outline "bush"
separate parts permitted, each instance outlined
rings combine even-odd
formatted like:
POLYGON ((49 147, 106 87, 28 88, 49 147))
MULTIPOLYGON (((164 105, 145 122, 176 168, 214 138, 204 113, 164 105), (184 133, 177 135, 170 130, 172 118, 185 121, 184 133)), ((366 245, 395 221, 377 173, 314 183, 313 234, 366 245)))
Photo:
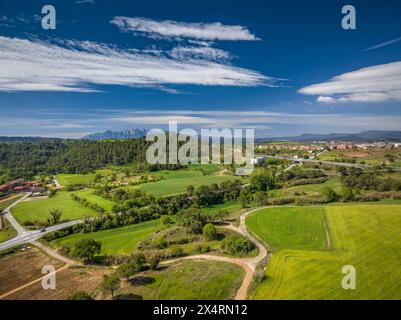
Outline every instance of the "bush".
POLYGON ((93 260, 96 254, 99 254, 101 250, 101 243, 90 238, 85 238, 76 243, 72 250, 72 255, 76 257, 84 260, 85 262, 93 260))
POLYGON ((211 251, 211 247, 208 245, 202 245, 200 248, 200 252, 203 253, 209 253, 211 251))
POLYGON ((208 241, 212 241, 216 239, 217 234, 217 230, 215 226, 213 224, 209 223, 205 225, 203 229, 203 234, 207 242, 208 241))
POLYGON ((222 240, 221 247, 223 251, 229 254, 236 255, 245 255, 252 251, 255 247, 254 243, 247 239, 242 236, 229 236, 222 240))
POLYGON ((169 225, 172 221, 170 216, 164 215, 160 217, 160 221, 162 225, 169 225))

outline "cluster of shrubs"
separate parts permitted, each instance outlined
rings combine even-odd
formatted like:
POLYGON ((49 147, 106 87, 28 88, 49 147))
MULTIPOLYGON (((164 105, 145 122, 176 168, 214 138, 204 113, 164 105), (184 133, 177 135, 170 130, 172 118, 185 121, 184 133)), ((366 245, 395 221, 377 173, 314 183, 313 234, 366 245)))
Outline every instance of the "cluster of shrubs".
POLYGON ((326 173, 320 170, 288 170, 290 171, 283 172, 280 178, 284 181, 294 180, 301 179, 311 179, 322 178, 327 177, 326 173))
POLYGON ((253 250, 255 249, 255 244, 251 241, 242 236, 236 235, 232 236, 229 236, 223 239, 221 243, 221 249, 226 253, 233 255, 240 255, 240 256, 248 254, 253 250))
POLYGON ((342 177, 342 182, 344 186, 349 187, 356 189, 369 190, 373 190, 382 192, 385 191, 401 191, 401 182, 398 180, 387 178, 384 179, 371 172, 367 172, 369 173, 352 174, 342 177))
POLYGON ((77 202, 84 206, 93 210, 100 214, 105 214, 106 212, 106 210, 98 204, 89 202, 86 198, 82 198, 78 196, 75 194, 71 194, 72 199, 77 202))
POLYGON ((287 182, 282 186, 286 187, 289 187, 301 185, 316 184, 320 184, 326 182, 328 179, 328 177, 319 177, 321 178, 306 179, 302 179, 292 180, 287 182))

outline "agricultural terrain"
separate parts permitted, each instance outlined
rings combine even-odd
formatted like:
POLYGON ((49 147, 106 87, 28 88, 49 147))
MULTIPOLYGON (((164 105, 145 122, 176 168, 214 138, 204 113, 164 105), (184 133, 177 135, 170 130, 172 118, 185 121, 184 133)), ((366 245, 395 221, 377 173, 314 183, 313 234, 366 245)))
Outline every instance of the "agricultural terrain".
POLYGON ((355 205, 353 206, 329 206, 318 208, 301 207, 297 208, 275 208, 261 210, 248 217, 247 222, 250 229, 263 240, 271 245, 274 251, 272 258, 267 267, 265 278, 252 295, 254 299, 401 299, 401 235, 399 231, 401 224, 401 206, 395 205, 355 205), (343 276, 341 269, 348 264, 356 267, 356 290, 343 290, 341 284, 343 276), (325 224, 321 217, 325 213, 327 224, 327 244, 325 240, 325 224), (292 219, 297 219, 298 223, 281 223, 292 219))

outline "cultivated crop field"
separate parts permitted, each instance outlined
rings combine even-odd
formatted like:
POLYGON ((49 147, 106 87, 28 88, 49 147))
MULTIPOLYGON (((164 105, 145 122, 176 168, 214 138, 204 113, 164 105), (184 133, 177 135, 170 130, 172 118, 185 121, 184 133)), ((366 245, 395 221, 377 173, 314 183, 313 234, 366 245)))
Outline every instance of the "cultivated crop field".
POLYGON ((85 238, 90 238, 101 242, 102 246, 101 255, 118 255, 129 254, 134 250, 137 243, 150 235, 160 228, 160 222, 158 219, 108 230, 104 230, 91 233, 84 233, 74 234, 53 241, 52 244, 58 247, 62 246, 71 247, 79 241, 85 238))
POLYGON ((57 208, 62 210, 61 220, 74 220, 83 218, 86 216, 94 216, 98 215, 95 211, 80 204, 71 198, 71 192, 62 191, 58 191, 54 196, 46 199, 27 201, 21 202, 12 208, 12 213, 17 220, 22 224, 28 222, 46 222, 50 215, 48 210, 57 208))
MULTIPOLYGON (((401 206, 395 205, 354 205, 352 206, 325 206, 326 218, 333 249, 329 250, 325 247, 316 247, 312 251, 308 242, 303 245, 298 241, 303 231, 305 240, 308 228, 300 226, 294 229, 293 236, 288 233, 276 232, 272 223, 277 215, 281 214, 288 215, 289 208, 270 209, 258 211, 247 219, 248 227, 266 242, 272 241, 271 234, 275 234, 276 242, 271 244, 279 250, 274 253, 266 271, 266 278, 257 288, 252 297, 256 299, 401 299, 401 206), (344 290, 341 286, 343 275, 340 270, 346 265, 353 265, 356 269, 356 290, 344 290), (258 215, 272 216, 258 219, 258 215), (256 227, 256 221, 263 225, 256 227), (297 248, 292 245, 295 241, 297 248)), ((303 207, 298 209, 301 215, 305 215, 311 208, 303 207)), ((320 225, 321 230, 314 233, 321 238, 324 231, 324 225, 320 225)), ((319 228, 316 223, 315 228, 319 228)))
POLYGON ((183 261, 168 266, 164 266, 158 271, 148 271, 136 276, 128 283, 125 282, 118 294, 124 293, 125 294, 129 293, 141 296, 144 300, 172 300, 176 299, 181 300, 220 300, 232 299, 242 282, 245 273, 242 268, 234 264, 212 261, 183 261))
POLYGON ((286 248, 291 249, 323 250, 327 249, 327 240, 324 228, 324 208, 320 207, 277 207, 262 210, 250 216, 247 220, 247 226, 261 238, 265 242, 274 249, 286 248))

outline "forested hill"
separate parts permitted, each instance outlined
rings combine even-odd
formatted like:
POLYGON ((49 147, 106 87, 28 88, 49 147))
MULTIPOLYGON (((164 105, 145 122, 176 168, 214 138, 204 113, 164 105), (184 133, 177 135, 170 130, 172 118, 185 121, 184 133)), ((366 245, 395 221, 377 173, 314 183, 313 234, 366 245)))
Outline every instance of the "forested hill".
POLYGON ((149 143, 143 138, 138 139, 105 141, 91 141, 81 140, 77 141, 67 140, 41 141, 33 143, 31 142, 20 142, 0 143, 0 183, 10 179, 23 178, 29 179, 40 173, 53 174, 61 172, 68 173, 86 173, 108 165, 120 165, 136 163, 140 167, 146 166, 146 150, 149 143))

